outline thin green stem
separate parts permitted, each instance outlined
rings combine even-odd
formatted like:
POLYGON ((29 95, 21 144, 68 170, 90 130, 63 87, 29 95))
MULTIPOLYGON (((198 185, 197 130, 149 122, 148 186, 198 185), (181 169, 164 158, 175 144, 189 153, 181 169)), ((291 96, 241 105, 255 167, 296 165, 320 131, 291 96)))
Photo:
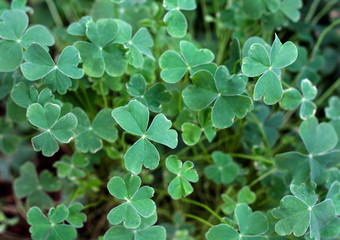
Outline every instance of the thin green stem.
POLYGON ((251 187, 258 183, 260 181, 264 179, 270 175, 276 172, 277 170, 278 169, 274 168, 264 174, 260 176, 249 184, 249 187, 251 187))
POLYGON ((216 58, 216 64, 218 65, 222 64, 224 57, 224 53, 227 46, 226 46, 229 40, 231 33, 232 32, 228 31, 222 34, 222 39, 219 43, 218 50, 218 54, 216 58))
POLYGON ((121 138, 121 143, 123 148, 123 152, 127 151, 126 150, 125 137, 125 135, 128 133, 124 131, 121 138))
POLYGON ((96 114, 94 109, 93 106, 90 101, 86 90, 81 80, 79 81, 79 85, 82 91, 85 98, 85 100, 87 104, 87 105, 90 109, 91 113, 92 111, 93 117, 96 114))
POLYGON ((283 81, 281 81, 283 85, 287 88, 291 88, 291 86, 285 82, 283 81))
POLYGON ((189 71, 187 71, 186 75, 185 73, 184 81, 182 83, 181 89, 179 97, 178 106, 179 114, 182 110, 182 93, 184 89, 185 85, 187 82, 189 78, 189 71))
POLYGON ((214 225, 205 220, 201 218, 191 214, 184 214, 185 217, 186 215, 186 217, 194 219, 207 225, 210 227, 214 227, 212 226, 214 225))
POLYGON ((244 154, 234 153, 228 153, 229 155, 233 157, 237 157, 239 158, 252 160, 266 163, 273 165, 273 161, 269 159, 259 156, 252 156, 244 154))
POLYGON ((270 146, 267 136, 263 128, 263 127, 262 123, 258 120, 254 113, 250 112, 249 113, 252 117, 253 120, 258 127, 262 136, 264 144, 266 145, 268 151, 270 152, 271 147, 270 146))
POLYGON ((104 92, 103 83, 103 78, 100 78, 100 89, 104 104, 104 107, 107 108, 108 108, 108 103, 104 92))
POLYGON ((340 78, 339 78, 326 90, 328 91, 324 92, 322 96, 315 102, 317 106, 319 106, 324 103, 324 101, 328 99, 332 94, 334 91, 340 88, 340 78))
POLYGON ((331 0, 333 1, 329 1, 317 15, 311 20, 311 24, 314 25, 318 23, 322 17, 332 9, 332 7, 338 3, 338 0, 331 0))
POLYGON ((116 19, 120 18, 119 17, 119 14, 118 7, 117 3, 114 3, 114 14, 116 19))
POLYGON ((46 0, 46 3, 48 8, 55 23, 57 27, 62 27, 63 25, 63 23, 56 6, 53 0, 46 0))
POLYGON ((222 218, 214 211, 211 208, 204 204, 190 199, 184 198, 182 199, 181 200, 181 201, 186 202, 191 204, 196 205, 205 209, 213 215, 223 223, 229 226, 232 226, 222 218))
POLYGON ((305 22, 308 23, 310 22, 313 17, 316 10, 320 2, 320 0, 314 0, 311 5, 311 7, 310 7, 305 19, 305 22))
POLYGON ((327 34, 329 32, 338 25, 340 24, 340 19, 338 19, 335 21, 323 30, 320 35, 313 49, 312 53, 311 58, 314 58, 321 45, 323 40, 327 34))

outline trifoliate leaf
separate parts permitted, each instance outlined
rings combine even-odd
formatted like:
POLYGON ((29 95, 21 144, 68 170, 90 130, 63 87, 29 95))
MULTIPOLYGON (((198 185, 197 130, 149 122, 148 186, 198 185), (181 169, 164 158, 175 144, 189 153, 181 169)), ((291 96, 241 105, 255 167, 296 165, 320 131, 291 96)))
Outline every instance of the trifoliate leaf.
POLYGON ((161 112, 162 108, 162 104, 169 102, 171 99, 171 95, 167 90, 163 83, 156 83, 151 86, 147 91, 146 88, 146 82, 144 77, 140 74, 134 74, 131 78, 129 83, 126 85, 128 93, 140 102, 150 109, 150 111, 157 112, 161 112))
POLYGON ((229 127, 233 124, 235 117, 243 118, 252 107, 252 102, 249 96, 242 94, 245 90, 247 79, 244 75, 236 75, 230 76, 226 67, 222 66, 217 69, 214 77, 210 72, 203 70, 196 72, 191 78, 194 85, 189 85, 183 92, 183 99, 185 104, 192 110, 199 110, 204 109, 212 103, 215 102, 212 109, 212 122, 215 127, 220 128, 225 128, 229 127))
POLYGON ((62 157, 61 160, 54 163, 53 166, 57 168, 58 176, 62 178, 68 177, 71 180, 76 180, 74 179, 85 177, 86 173, 81 169, 85 167, 89 164, 89 161, 87 157, 83 154, 79 152, 77 152, 73 154, 72 158, 65 156, 62 157))
POLYGON ((59 146, 57 140, 62 143, 68 143, 72 140, 75 135, 73 131, 76 127, 78 122, 76 117, 73 113, 69 113, 59 118, 61 110, 60 106, 51 103, 47 103, 44 107, 38 103, 34 103, 28 107, 27 112, 27 117, 29 122, 33 125, 39 128, 39 130, 43 132, 39 135, 32 138, 33 147, 35 151, 42 151, 43 156, 52 156, 59 150, 59 146))
POLYGON ((239 168, 237 164, 233 162, 232 158, 229 155, 219 151, 214 151, 212 154, 212 158, 215 164, 207 166, 204 170, 204 172, 207 178, 210 179, 217 184, 228 184, 234 181, 237 176, 239 172, 239 168))
POLYGON ((253 192, 251 190, 248 186, 245 186, 241 188, 237 196, 237 201, 238 203, 242 203, 251 204, 255 202, 256 198, 256 194, 253 192))
POLYGON ((187 196, 193 192, 193 188, 190 183, 190 182, 194 182, 194 183, 198 181, 198 175, 195 169, 193 169, 194 165, 191 161, 187 161, 182 164, 182 162, 174 155, 170 156, 166 159, 166 166, 169 171, 175 174, 176 174, 176 176, 170 183, 168 187, 168 191, 170 195, 173 199, 179 199, 187 196))
POLYGON ((182 56, 175 51, 169 50, 163 53, 159 60, 159 63, 162 70, 161 74, 161 78, 166 82, 171 83, 175 83, 182 79, 186 72, 189 70, 192 75, 195 68, 202 67, 212 62, 214 58, 214 54, 210 50, 206 49, 199 49, 193 44, 187 41, 180 41, 180 49, 182 56))
POLYGON ((294 183, 300 183, 304 182, 310 178, 310 180, 320 184, 324 182, 326 169, 336 165, 340 156, 340 150, 333 150, 338 141, 337 135, 331 124, 325 123, 318 124, 318 119, 312 117, 302 122, 300 129, 300 135, 309 154, 302 154, 298 152, 291 152, 279 154, 275 156, 275 162, 278 169, 284 171, 289 171, 293 176, 294 183))
POLYGON ((131 100, 128 105, 114 109, 112 112, 112 116, 121 127, 128 133, 142 137, 130 147, 124 156, 125 167, 130 171, 136 174, 140 173, 143 165, 147 168, 154 169, 158 166, 159 160, 159 154, 157 150, 149 140, 156 142, 174 149, 177 145, 178 141, 178 136, 175 130, 170 129, 172 123, 166 118, 164 114, 157 114, 147 130, 149 119, 149 110, 141 103, 135 100, 131 100))
POLYGON ((94 153, 100 150, 103 146, 103 140, 110 142, 114 142, 118 137, 118 132, 116 128, 116 123, 111 115, 111 109, 103 109, 98 113, 93 121, 92 126, 87 115, 85 111, 80 108, 75 108, 73 111, 78 120, 78 125, 74 132, 76 133, 75 140, 76 148, 80 151, 85 153, 90 152, 94 153))
POLYGON ((38 207, 33 207, 28 211, 27 216, 27 221, 31 226, 29 230, 32 236, 32 239, 37 240, 43 239, 50 240, 71 240, 76 239, 77 233, 74 227, 70 225, 65 224, 63 220, 66 220, 69 215, 69 211, 65 205, 59 205, 55 208, 51 208, 48 214, 48 218, 44 215, 38 207))
POLYGON ((301 105, 299 113, 300 118, 304 120, 305 120, 310 117, 315 115, 316 110, 316 106, 312 101, 316 97, 317 91, 316 87, 312 85, 312 84, 308 79, 304 79, 301 81, 301 85, 300 87, 302 92, 302 96, 295 88, 290 88, 284 91, 283 96, 283 97, 280 103, 282 108, 286 110, 289 110, 301 105))
POLYGON ((128 173, 124 178, 118 177, 112 177, 107 186, 107 187, 111 195, 117 198, 126 201, 118 206, 112 209, 109 213, 107 217, 110 223, 114 225, 117 225, 123 222, 123 225, 127 228, 138 228, 141 224, 141 218, 143 217, 147 218, 154 214, 156 210, 156 204, 149 198, 152 198, 154 194, 153 188, 146 186, 140 188, 141 184, 141 180, 138 176, 128 173))
POLYGON ((83 205, 79 203, 74 203, 76 204, 72 204, 69 208, 68 206, 69 213, 68 217, 67 215, 66 221, 76 228, 80 228, 83 227, 83 224, 86 220, 86 214, 81 212, 82 208, 83 210, 83 205))
POLYGON ((57 91, 61 94, 65 94, 68 88, 72 86, 70 78, 77 79, 82 78, 84 74, 83 70, 77 67, 81 59, 80 58, 78 50, 74 46, 69 46, 64 49, 61 54, 57 61, 57 64, 54 63, 51 57, 47 51, 39 44, 34 43, 25 51, 24 57, 25 63, 21 64, 21 70, 23 74, 28 80, 33 81, 43 78, 43 80, 49 88, 53 91, 57 91))
POLYGON ((60 181, 45 169, 40 175, 40 180, 38 177, 35 167, 30 161, 20 167, 20 177, 14 181, 14 193, 18 198, 22 198, 27 197, 27 203, 28 207, 34 206, 38 206, 42 208, 48 208, 53 206, 53 201, 50 196, 45 193, 45 191, 50 192, 55 192, 59 190, 61 186, 60 181))
POLYGON ((273 217, 280 219, 275 226, 275 231, 280 235, 289 235, 292 233, 296 236, 303 236, 309 227, 309 234, 311 238, 320 239, 320 228, 331 220, 335 215, 335 209, 332 200, 328 199, 324 200, 323 202, 317 203, 317 197, 314 191, 316 184, 312 182, 311 184, 305 185, 306 184, 298 185, 291 185, 290 189, 293 194, 284 197, 280 202, 280 206, 272 210, 273 217))
POLYGON ((262 213, 257 211, 253 213, 249 206, 245 204, 241 204, 236 207, 235 212, 235 217, 239 226, 239 232, 230 226, 223 224, 217 225, 210 228, 206 235, 207 240, 222 240, 226 239, 231 240, 240 240, 244 239, 255 238, 260 240, 264 240, 267 238, 262 235, 268 230, 268 222, 266 216, 262 213))
POLYGON ((36 25, 31 27, 26 30, 28 23, 28 17, 24 11, 15 9, 13 10, 6 10, 1 14, 0 31, 0 72, 7 72, 12 71, 18 68, 23 58, 23 48, 26 49, 33 43, 38 43, 45 47, 54 45, 54 39, 50 32, 47 29, 47 28, 41 25, 36 25))
POLYGON ((252 44, 248 52, 249 56, 243 59, 242 67, 242 71, 246 76, 251 77, 261 76, 258 80, 255 86, 254 93, 254 100, 259 100, 264 96, 264 102, 269 105, 275 104, 282 98, 283 92, 282 85, 280 79, 280 69, 288 66, 292 64, 297 58, 297 49, 295 45, 291 42, 287 42, 282 44, 277 36, 271 48, 270 52, 262 45, 258 43, 252 44))

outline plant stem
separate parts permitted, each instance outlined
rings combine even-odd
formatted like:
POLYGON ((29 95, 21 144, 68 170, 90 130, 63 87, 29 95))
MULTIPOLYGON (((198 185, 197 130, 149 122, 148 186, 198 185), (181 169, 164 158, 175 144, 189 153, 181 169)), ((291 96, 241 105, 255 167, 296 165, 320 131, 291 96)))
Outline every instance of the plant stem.
POLYGON ((114 14, 116 19, 120 18, 119 17, 119 14, 118 7, 117 3, 114 3, 114 14))
POLYGON ((266 163, 273 165, 273 161, 263 157, 259 156, 252 156, 244 154, 232 153, 228 153, 230 156, 235 157, 246 159, 257 161, 263 162, 266 163))
POLYGON ((179 99, 178 106, 179 114, 182 110, 182 93, 184 89, 186 83, 187 83, 189 76, 188 78, 189 72, 188 70, 185 75, 184 80, 182 83, 180 94, 179 99))
POLYGON ((79 80, 79 85, 82 91, 85 98, 85 100, 91 111, 93 115, 94 118, 95 112, 95 111, 91 103, 87 94, 87 92, 81 80, 79 80))
POLYGON ((107 108, 108 107, 108 103, 104 92, 103 85, 103 78, 100 78, 100 89, 104 104, 104 107, 107 108))
POLYGON ((232 32, 228 31, 222 34, 222 39, 219 44, 218 49, 218 54, 216 60, 216 64, 218 65, 222 64, 225 50, 227 46, 226 46, 229 40, 231 33, 232 32))
POLYGON ((184 214, 184 216, 194 219, 207 225, 210 227, 214 227, 212 226, 214 225, 205 220, 201 218, 191 214, 184 214))
POLYGON ((305 22, 308 23, 310 22, 320 2, 320 0, 314 0, 311 5, 305 19, 305 22))
POLYGON ((315 102, 317 106, 320 106, 325 100, 329 98, 332 93, 340 87, 340 78, 339 78, 326 90, 328 91, 324 92, 322 96, 315 102))
POLYGON ((340 19, 338 19, 335 21, 323 30, 320 35, 313 49, 312 53, 311 58, 314 58, 324 38, 327 34, 330 31, 335 27, 340 24, 340 19))
POLYGON ((274 173, 278 170, 275 168, 272 169, 264 174, 260 176, 249 184, 248 186, 251 187, 258 183, 260 181, 267 177, 273 173, 274 173))
POLYGON ((205 209, 213 215, 223 223, 229 226, 231 226, 230 224, 223 219, 215 212, 209 207, 208 206, 204 204, 190 199, 184 198, 179 200, 181 200, 181 201, 189 203, 195 205, 199 206, 205 209))
POLYGON ((262 136, 264 144, 265 144, 268 151, 269 153, 271 148, 267 137, 267 136, 263 128, 263 126, 261 122, 259 122, 259 121, 253 112, 249 112, 250 115, 252 116, 253 120, 258 127, 262 136))
POLYGON ((53 19, 57 27, 62 27, 63 25, 63 23, 56 6, 53 0, 46 0, 46 3, 53 19))
POLYGON ((330 11, 328 10, 331 10, 334 5, 337 4, 338 0, 331 0, 333 1, 329 1, 317 15, 311 20, 311 24, 314 25, 319 22, 322 17, 328 12, 330 11))

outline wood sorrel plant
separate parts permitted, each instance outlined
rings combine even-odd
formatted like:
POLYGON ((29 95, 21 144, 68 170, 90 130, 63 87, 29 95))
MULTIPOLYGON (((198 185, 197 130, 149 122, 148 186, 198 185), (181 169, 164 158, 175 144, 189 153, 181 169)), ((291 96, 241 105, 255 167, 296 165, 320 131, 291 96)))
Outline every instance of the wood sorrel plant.
POLYGON ((46 0, 46 6, 38 1, 12 0, 11 4, 0 0, 0 186, 0 239, 14 239, 28 237, 37 240, 101 239, 106 240, 197 240, 331 239, 340 239, 340 111, 339 44, 339 24, 340 4, 338 0, 322 1, 280 0, 163 0, 135 0, 61 1, 46 0))

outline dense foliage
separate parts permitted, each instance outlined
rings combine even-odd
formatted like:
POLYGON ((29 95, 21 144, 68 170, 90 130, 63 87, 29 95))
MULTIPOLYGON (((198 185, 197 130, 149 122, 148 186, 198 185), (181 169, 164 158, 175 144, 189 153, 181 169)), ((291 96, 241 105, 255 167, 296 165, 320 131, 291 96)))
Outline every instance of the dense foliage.
POLYGON ((340 84, 339 71, 340 45, 340 2, 336 0, 220 0, 114 0, 83 1, 65 0, 14 0, 10 2, 0 1, 0 239, 69 240, 78 239, 129 240, 191 240, 340 239, 340 84))

